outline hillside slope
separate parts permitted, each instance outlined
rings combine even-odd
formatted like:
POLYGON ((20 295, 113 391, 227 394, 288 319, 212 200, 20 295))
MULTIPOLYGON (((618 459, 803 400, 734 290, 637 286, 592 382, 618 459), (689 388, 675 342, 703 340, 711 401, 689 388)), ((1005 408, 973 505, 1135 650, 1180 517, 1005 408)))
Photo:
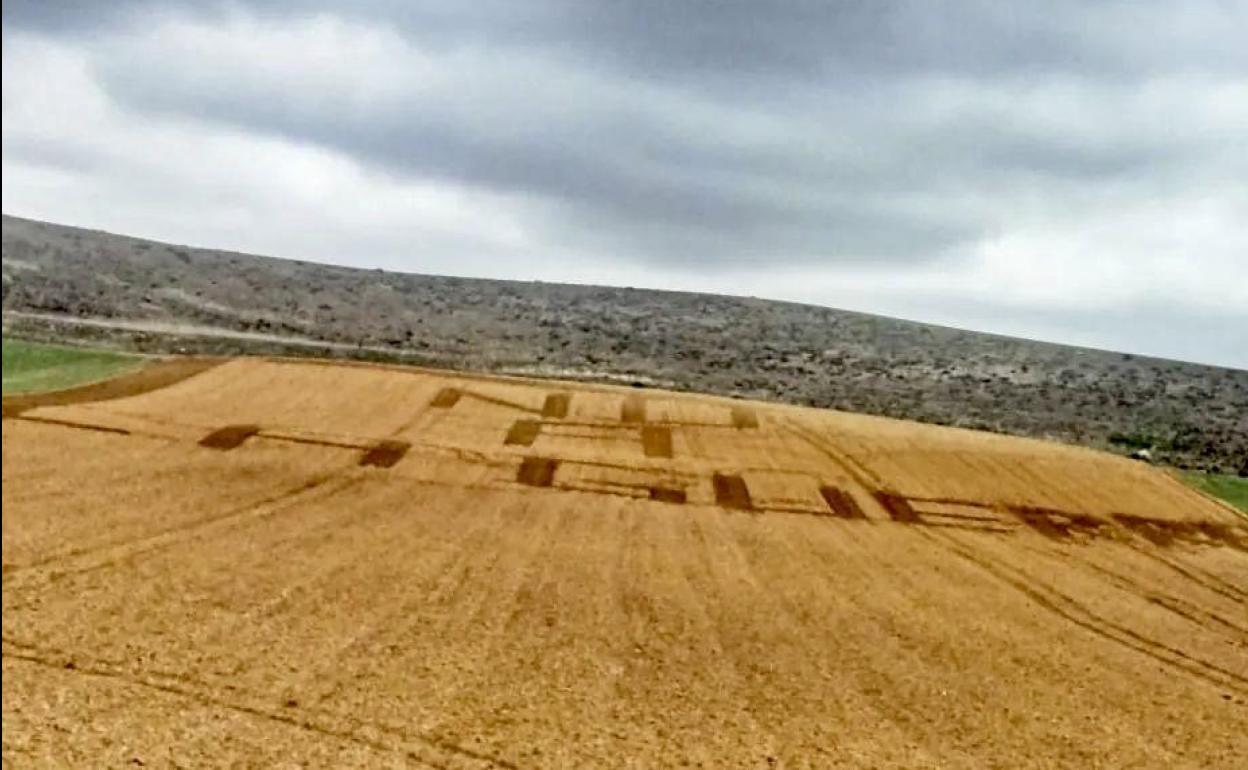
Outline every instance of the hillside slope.
POLYGON ((213 352, 299 352, 393 359, 470 369, 629 381, 965 426, 1120 449, 1152 444, 1159 459, 1188 467, 1248 474, 1248 372, 994 336, 806 305, 712 295, 455 278, 354 269, 177 246, 5 216, 3 222, 3 302, 6 329, 36 336, 102 338, 137 349, 213 352))

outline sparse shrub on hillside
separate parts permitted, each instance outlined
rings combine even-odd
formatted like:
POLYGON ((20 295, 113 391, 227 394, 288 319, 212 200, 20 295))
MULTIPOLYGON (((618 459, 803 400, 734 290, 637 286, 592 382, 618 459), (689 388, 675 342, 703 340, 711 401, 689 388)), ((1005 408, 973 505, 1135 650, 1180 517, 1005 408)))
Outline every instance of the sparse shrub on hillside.
POLYGON ((3 256, 31 262, 38 270, 5 270, 2 294, 7 323, 46 333, 170 351, 179 346, 221 353, 276 350, 319 355, 344 351, 228 337, 213 340, 150 332, 142 339, 125 329, 17 319, 22 312, 95 319, 143 319, 211 325, 230 333, 264 328, 256 320, 269 319, 267 331, 353 345, 349 355, 391 355, 400 361, 408 348, 420 347, 423 360, 447 366, 486 369, 545 361, 554 366, 580 365, 585 350, 599 355, 604 373, 631 372, 684 389, 724 393, 745 389, 760 397, 952 424, 974 421, 1011 433, 1087 442, 1121 451, 1152 446, 1160 461, 1197 467, 1247 468, 1248 446, 1241 415, 1248 414, 1248 373, 973 334, 817 307, 727 297, 535 283, 513 283, 385 273, 390 290, 378 290, 378 273, 173 247, 5 217, 3 256), (170 287, 226 308, 214 314, 160 290, 170 287), (189 262, 172 258, 167 248, 181 249, 192 257, 189 262))
POLYGON ((1155 437, 1143 434, 1135 434, 1113 433, 1109 435, 1108 439, 1111 444, 1133 450, 1142 449, 1150 449, 1158 446, 1159 442, 1155 437))

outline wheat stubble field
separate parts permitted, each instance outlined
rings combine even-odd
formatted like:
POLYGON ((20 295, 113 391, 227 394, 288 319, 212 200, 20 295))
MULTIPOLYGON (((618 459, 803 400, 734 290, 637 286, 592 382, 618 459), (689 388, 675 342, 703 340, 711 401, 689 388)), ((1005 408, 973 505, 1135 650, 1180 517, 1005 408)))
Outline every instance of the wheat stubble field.
POLYGON ((1243 767, 1248 759, 1248 527, 1239 515, 1149 466, 1056 444, 842 413, 653 391, 307 361, 240 359, 137 374, 75 400, 6 402, 3 436, 3 748, 5 764, 101 766, 654 767, 1243 767))

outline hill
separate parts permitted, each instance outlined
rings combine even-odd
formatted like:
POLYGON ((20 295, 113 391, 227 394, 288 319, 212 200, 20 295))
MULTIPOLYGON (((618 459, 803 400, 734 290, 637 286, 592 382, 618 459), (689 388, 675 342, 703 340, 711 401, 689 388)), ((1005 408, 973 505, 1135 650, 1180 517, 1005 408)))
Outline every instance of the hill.
POLYGON ((305 353, 400 361, 473 370, 618 381, 824 407, 1067 441, 1124 452, 1150 445, 1157 459, 1184 467, 1248 475, 1248 372, 981 334, 814 306, 744 298, 630 289, 467 279, 346 268, 172 245, 5 216, 3 222, 3 305, 6 331, 50 339, 100 340, 142 351, 305 353))

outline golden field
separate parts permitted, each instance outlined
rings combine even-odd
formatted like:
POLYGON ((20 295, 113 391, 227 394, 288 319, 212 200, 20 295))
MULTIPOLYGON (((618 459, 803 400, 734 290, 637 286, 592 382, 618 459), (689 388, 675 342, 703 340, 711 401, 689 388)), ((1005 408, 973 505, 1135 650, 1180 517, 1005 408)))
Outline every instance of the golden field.
POLYGON ((1248 756, 1248 525, 1231 510, 1151 466, 1064 445, 843 413, 668 392, 311 361, 239 359, 212 365, 165 364, 78 395, 6 401, 3 431, 3 755, 6 766, 146 766, 609 767, 1245 767, 1248 756))

